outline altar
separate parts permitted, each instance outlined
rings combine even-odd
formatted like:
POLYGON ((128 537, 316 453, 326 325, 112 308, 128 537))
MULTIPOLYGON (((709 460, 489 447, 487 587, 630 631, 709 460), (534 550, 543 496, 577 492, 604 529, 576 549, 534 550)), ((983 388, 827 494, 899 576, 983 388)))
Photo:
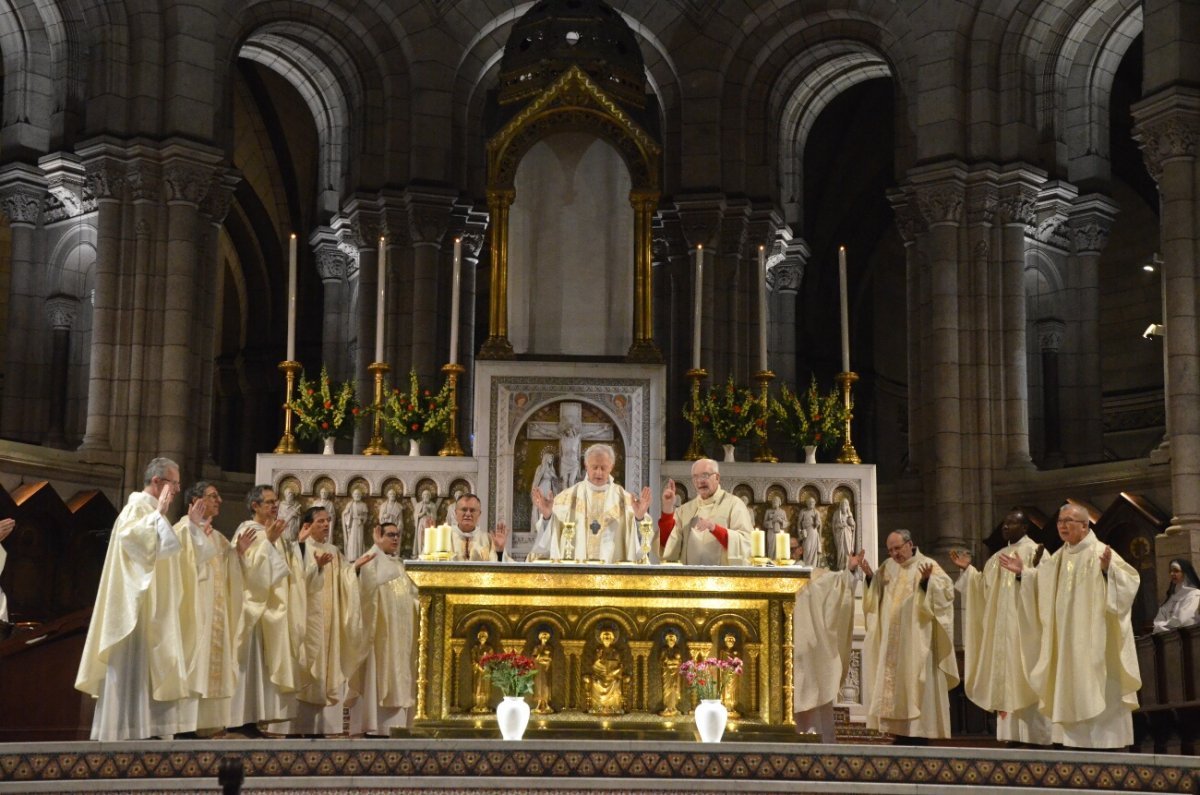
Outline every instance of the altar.
POLYGON ((723 696, 732 713, 726 739, 801 741, 792 717, 792 610, 796 594, 809 583, 809 571, 802 567, 701 567, 556 563, 494 565, 473 563, 409 561, 405 568, 418 590, 416 704, 411 733, 418 736, 474 736, 495 724, 494 711, 501 694, 482 678, 474 663, 487 652, 514 652, 543 657, 547 670, 542 703, 535 707, 528 732, 575 736, 691 739, 694 729, 687 689, 679 687, 678 661, 701 657, 740 656, 745 669, 723 696))

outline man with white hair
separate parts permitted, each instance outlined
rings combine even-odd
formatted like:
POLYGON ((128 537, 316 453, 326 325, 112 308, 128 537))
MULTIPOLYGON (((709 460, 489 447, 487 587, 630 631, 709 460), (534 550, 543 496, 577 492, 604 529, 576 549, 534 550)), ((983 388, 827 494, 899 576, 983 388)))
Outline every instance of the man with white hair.
POLYGON ((669 478, 662 494, 661 513, 658 523, 662 548, 661 559, 665 562, 678 562, 688 565, 740 565, 749 563, 753 517, 743 501, 720 487, 719 465, 715 460, 705 458, 695 462, 690 471, 697 496, 675 510, 676 492, 674 480, 669 478))
POLYGON ((632 495, 613 481, 611 474, 616 458, 614 449, 606 444, 594 444, 584 454, 586 478, 551 499, 535 488, 530 492, 535 511, 537 537, 528 559, 591 561, 610 563, 635 560, 640 552, 637 526, 648 510, 651 499, 650 487, 644 487, 639 496, 632 495), (562 531, 565 522, 574 522, 574 539, 565 538, 562 531))

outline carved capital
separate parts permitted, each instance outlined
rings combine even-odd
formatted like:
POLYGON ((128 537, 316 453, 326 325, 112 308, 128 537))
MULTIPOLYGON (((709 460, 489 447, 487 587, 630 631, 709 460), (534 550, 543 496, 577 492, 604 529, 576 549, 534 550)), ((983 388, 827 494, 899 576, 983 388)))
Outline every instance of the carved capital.
POLYGON ((90 162, 85 165, 87 186, 93 196, 98 200, 120 200, 124 189, 126 168, 122 165, 107 158, 90 162))
POLYGON ((1036 325, 1039 347, 1039 351, 1055 353, 1060 350, 1064 340, 1066 328, 1065 323, 1060 320, 1052 318, 1045 318, 1037 321, 1036 325))
POLYGON ((1071 231, 1073 238, 1075 252, 1081 254, 1098 254, 1106 247, 1111 229, 1111 224, 1094 221, 1090 221, 1081 225, 1073 227, 1071 231))
POLYGON ((923 217, 916 206, 915 201, 907 192, 896 190, 888 193, 888 198, 893 207, 894 215, 894 222, 898 233, 906 246, 913 244, 919 235, 923 233, 927 228, 923 217))
POLYGON ((166 190, 166 198, 168 202, 183 202, 199 206, 211 189, 212 169, 189 163, 171 163, 163 169, 163 179, 166 190))
POLYGON ((959 185, 935 184, 935 185, 916 187, 915 192, 918 208, 927 226, 961 223, 964 205, 963 189, 959 185))
POLYGON ((1018 188, 1006 192, 999 198, 996 209, 997 220, 1004 225, 1015 225, 1028 226, 1033 223, 1036 214, 1037 196, 1036 190, 1018 188))
POLYGON ((793 259, 783 258, 767 270, 766 280, 768 288, 773 292, 789 294, 795 294, 800 288, 803 278, 805 268, 803 263, 793 259))
POLYGON ((461 235, 463 257, 469 259, 477 259, 483 247, 485 238, 483 232, 463 232, 461 235))
POLYGON ((1133 136, 1139 143, 1148 172, 1156 181, 1160 181, 1164 164, 1172 160, 1195 158, 1197 142, 1200 137, 1200 114, 1192 110, 1177 109, 1165 111, 1152 118, 1138 122, 1133 136))
POLYGON ((11 224, 22 224, 35 225, 40 221, 43 201, 46 194, 41 190, 22 186, 5 189, 0 189, 0 208, 11 224))
POLYGON ((1063 251, 1071 251, 1072 243, 1068 221, 1066 217, 1057 213, 1037 223, 1033 231, 1033 236, 1038 242, 1053 246, 1063 251))
POLYGON ((996 220, 996 216, 999 206, 999 201, 994 184, 977 184, 970 187, 967 202, 967 222, 973 225, 991 224, 996 220))
POLYGON ((143 160, 131 164, 126 172, 125 177, 133 201, 157 201, 161 199, 162 193, 162 179, 161 170, 158 165, 143 160))
POLYGON ((53 330, 69 330, 74 324, 80 300, 72 296, 59 294, 45 300, 44 309, 47 321, 53 330))
POLYGON ((347 255, 335 247, 323 246, 316 251, 316 267, 322 282, 333 281, 339 281, 345 279, 347 275, 347 255))
POLYGON ((215 224, 222 224, 229 210, 238 178, 230 174, 214 171, 208 191, 201 204, 201 211, 215 224))
POLYGON ((448 195, 415 193, 410 193, 405 196, 408 219, 408 232, 414 245, 440 245, 449 227, 455 197, 448 195))

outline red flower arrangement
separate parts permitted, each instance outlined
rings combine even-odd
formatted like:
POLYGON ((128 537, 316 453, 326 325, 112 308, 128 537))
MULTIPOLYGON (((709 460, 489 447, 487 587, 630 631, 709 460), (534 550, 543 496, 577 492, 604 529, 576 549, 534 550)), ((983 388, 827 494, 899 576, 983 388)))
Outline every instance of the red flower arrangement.
POLYGON ((480 658, 479 665, 489 677, 494 685, 500 689, 505 696, 523 696, 532 692, 537 670, 536 661, 522 654, 508 652, 506 653, 489 653, 480 658))
POLYGON ((684 678, 694 696, 700 700, 711 700, 720 698, 726 684, 732 677, 741 675, 744 663, 737 656, 723 659, 710 657, 704 659, 684 661, 679 668, 680 673, 684 678))

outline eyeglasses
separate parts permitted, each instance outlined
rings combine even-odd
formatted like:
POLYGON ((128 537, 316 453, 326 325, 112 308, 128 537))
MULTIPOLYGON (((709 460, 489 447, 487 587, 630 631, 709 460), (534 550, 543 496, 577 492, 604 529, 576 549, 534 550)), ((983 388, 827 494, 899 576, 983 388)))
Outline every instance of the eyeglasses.
POLYGON ((162 477, 155 478, 161 482, 169 484, 175 486, 177 489, 181 484, 179 480, 173 480, 162 477))
POLYGON ((897 546, 888 546, 886 550, 890 553, 895 552, 901 550, 906 546, 911 544, 911 541, 906 541, 901 544, 897 546))
POLYGON ((1074 524, 1079 525, 1086 525, 1088 521, 1068 518, 1059 518, 1057 521, 1057 525, 1070 525, 1074 524))
POLYGON ((400 539, 400 533, 396 532, 389 532, 383 534, 383 538, 396 539, 400 539))
POLYGON ((704 472, 702 473, 693 473, 691 477, 693 481, 701 481, 708 480, 719 473, 714 472, 704 472))

